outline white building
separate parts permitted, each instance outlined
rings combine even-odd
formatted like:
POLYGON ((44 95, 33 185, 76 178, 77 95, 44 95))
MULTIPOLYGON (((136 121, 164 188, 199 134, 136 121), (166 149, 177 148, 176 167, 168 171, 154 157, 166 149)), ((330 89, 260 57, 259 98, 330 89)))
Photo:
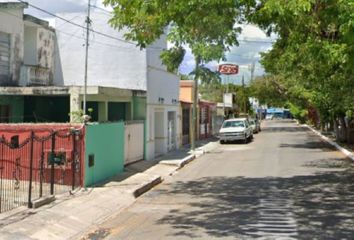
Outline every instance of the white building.
MULTIPOLYGON (((119 32, 108 25, 109 16, 105 13, 98 10, 92 12, 91 18, 92 22, 92 29, 96 32, 91 32, 88 60, 88 86, 100 86, 114 88, 147 91, 146 106, 146 159, 153 159, 157 156, 165 153, 178 147, 180 139, 177 135, 179 128, 178 122, 179 77, 166 71, 166 67, 162 65, 160 58, 161 51, 167 47, 166 37, 164 36, 154 44, 142 50, 133 43, 124 40, 124 32, 119 32)), ((58 51, 60 54, 60 62, 57 60, 57 69, 54 80, 56 85, 62 85, 66 86, 70 85, 81 86, 84 84, 84 68, 85 52, 83 30, 85 30, 61 20, 57 18, 55 27, 58 38, 58 51)), ((71 19, 75 24, 84 25, 86 14, 71 13, 60 15, 66 19, 71 19)))
MULTIPOLYGON (((68 113, 78 112, 82 108, 83 96, 85 57, 85 25, 86 13, 76 13, 60 14, 64 18, 69 20, 75 24, 56 18, 54 29, 49 27, 47 22, 34 17, 23 14, 23 10, 28 4, 16 3, 0 3, 0 118, 7 122, 67 121, 73 120, 74 114, 69 120, 68 113)), ((88 60, 88 81, 87 98, 88 106, 95 107, 96 121, 139 120, 146 120, 145 139, 145 159, 153 159, 158 156, 178 147, 181 140, 177 133, 180 127, 178 119, 179 79, 177 75, 169 73, 162 64, 159 57, 163 49, 168 47, 165 36, 148 48, 142 50, 133 43, 124 40, 124 32, 120 32, 110 27, 108 23, 110 16, 98 10, 92 12, 91 19, 92 21, 88 60)))

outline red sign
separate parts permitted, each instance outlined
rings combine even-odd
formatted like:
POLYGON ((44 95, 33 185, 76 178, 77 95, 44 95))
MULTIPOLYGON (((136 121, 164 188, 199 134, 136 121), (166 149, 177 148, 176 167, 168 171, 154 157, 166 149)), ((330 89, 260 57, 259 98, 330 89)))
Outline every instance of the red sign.
POLYGON ((220 66, 219 64, 218 70, 221 74, 230 75, 238 74, 239 70, 239 66, 235 64, 221 64, 220 66))

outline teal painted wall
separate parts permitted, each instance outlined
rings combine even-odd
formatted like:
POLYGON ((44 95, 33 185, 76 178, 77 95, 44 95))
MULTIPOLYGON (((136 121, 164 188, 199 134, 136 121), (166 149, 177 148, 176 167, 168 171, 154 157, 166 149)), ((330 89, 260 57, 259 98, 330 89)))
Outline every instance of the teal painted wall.
POLYGON ((86 128, 85 168, 84 185, 86 186, 90 186, 104 181, 119 173, 123 172, 124 168, 124 130, 125 132, 124 122, 119 122, 117 123, 112 123, 89 125, 86 128), (89 155, 94 153, 94 166, 89 167, 89 155))
POLYGON ((146 97, 138 97, 134 96, 133 99, 133 120, 146 120, 146 110, 147 112, 146 103, 146 97))
POLYGON ((22 96, 0 96, 0 105, 9 105, 10 107, 10 122, 13 123, 19 123, 23 122, 24 110, 24 97, 22 96))

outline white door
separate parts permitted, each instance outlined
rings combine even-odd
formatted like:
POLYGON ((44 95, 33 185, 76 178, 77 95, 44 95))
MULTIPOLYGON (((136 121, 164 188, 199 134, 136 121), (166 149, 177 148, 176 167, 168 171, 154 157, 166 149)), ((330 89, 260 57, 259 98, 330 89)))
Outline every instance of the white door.
POLYGON ((170 151, 176 149, 176 112, 172 111, 171 111, 169 112, 168 113, 168 151, 170 151))
POLYGON ((144 124, 142 123, 137 123, 131 124, 127 123, 125 127, 125 165, 131 163, 141 160, 144 158, 144 124))
POLYGON ((166 136, 165 138, 165 133, 164 128, 165 130, 164 112, 156 111, 154 117, 154 135, 155 153, 155 157, 159 156, 165 153, 166 151, 166 146, 165 142, 166 136))

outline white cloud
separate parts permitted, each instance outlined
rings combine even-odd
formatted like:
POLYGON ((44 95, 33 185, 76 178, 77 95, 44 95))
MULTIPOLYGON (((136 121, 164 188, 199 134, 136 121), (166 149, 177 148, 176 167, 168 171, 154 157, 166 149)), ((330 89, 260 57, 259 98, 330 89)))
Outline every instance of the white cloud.
MULTIPOLYGON (((265 73, 258 62, 260 58, 260 52, 270 51, 272 45, 270 42, 277 38, 274 35, 269 38, 261 29, 254 25, 240 25, 242 28, 242 32, 239 37, 240 43, 239 47, 233 47, 230 52, 226 54, 227 58, 227 62, 231 62, 240 65, 248 65, 255 61, 256 67, 255 74, 260 75, 265 73)), ((88 0, 26 0, 31 4, 46 10, 55 14, 65 12, 82 12, 87 11, 88 0)), ((190 73, 194 68, 194 59, 189 48, 188 47, 184 61, 180 67, 180 71, 183 73, 190 73)), ((53 21, 49 15, 30 7, 24 12, 50 21, 51 22, 53 21)), ((103 0, 92 0, 90 4, 109 10, 111 8, 103 6, 103 0)), ((240 76, 244 74, 247 82, 249 79, 249 71, 242 69, 239 75, 235 77, 235 81, 239 81, 240 76)), ((218 64, 216 61, 206 65, 215 70, 218 64)), ((0 0, 0 2, 7 2, 7 0, 0 0)), ((98 8, 97 11, 101 11, 98 8)))

